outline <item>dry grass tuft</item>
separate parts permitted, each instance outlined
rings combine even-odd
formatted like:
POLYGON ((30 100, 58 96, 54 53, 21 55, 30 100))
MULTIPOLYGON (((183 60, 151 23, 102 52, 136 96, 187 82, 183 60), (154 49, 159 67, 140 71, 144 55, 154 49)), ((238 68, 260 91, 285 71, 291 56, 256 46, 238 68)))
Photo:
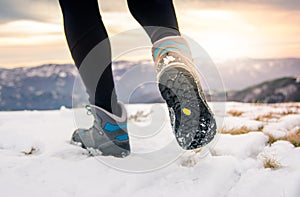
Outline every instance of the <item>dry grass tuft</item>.
POLYGON ((265 122, 271 119, 278 119, 281 117, 277 115, 272 112, 262 115, 257 116, 254 120, 258 121, 262 121, 265 122))
POLYGON ((294 114, 298 114, 298 112, 294 110, 288 110, 283 112, 280 114, 284 116, 287 115, 294 114))
POLYGON ((264 134, 267 135, 269 139, 268 138, 268 143, 271 144, 272 144, 279 140, 279 139, 276 138, 270 134, 266 133, 264 134))
POLYGON ((277 161, 273 156, 272 158, 268 157, 264 157, 264 162, 263 160, 264 166, 264 168, 277 169, 282 168, 282 165, 278 162, 280 161, 277 161))
POLYGON ((251 132, 251 130, 250 130, 245 126, 244 126, 240 128, 235 128, 227 130, 228 129, 222 128, 220 131, 220 133, 225 134, 229 134, 236 135, 245 134, 251 132))
POLYGON ((283 140, 288 141, 296 147, 300 147, 300 127, 297 131, 288 133, 288 134, 284 136, 279 138, 275 138, 275 137, 269 134, 265 134, 269 137, 268 143, 271 144, 279 140, 283 140))
POLYGON ((299 114, 296 111, 292 110, 286 110, 288 111, 276 112, 270 112, 266 114, 257 116, 254 120, 259 121, 267 122, 271 119, 278 119, 282 117, 283 116, 289 115, 292 114, 299 114))
POLYGON ((243 126, 239 128, 228 129, 224 128, 220 129, 220 131, 219 132, 223 134, 227 134, 238 135, 245 134, 251 132, 261 132, 263 130, 263 126, 259 128, 257 129, 259 130, 252 130, 246 127, 247 126, 243 126))
POLYGON ((227 113, 232 116, 237 117, 241 116, 244 112, 236 110, 229 110, 227 113))
POLYGON ((282 103, 272 104, 271 103, 272 107, 276 108, 280 108, 284 107, 287 108, 291 108, 300 109, 300 107, 299 103, 295 102, 297 103, 282 103))
POLYGON ((290 133, 285 136, 279 139, 289 141, 291 143, 296 147, 300 147, 300 127, 296 132, 290 133))

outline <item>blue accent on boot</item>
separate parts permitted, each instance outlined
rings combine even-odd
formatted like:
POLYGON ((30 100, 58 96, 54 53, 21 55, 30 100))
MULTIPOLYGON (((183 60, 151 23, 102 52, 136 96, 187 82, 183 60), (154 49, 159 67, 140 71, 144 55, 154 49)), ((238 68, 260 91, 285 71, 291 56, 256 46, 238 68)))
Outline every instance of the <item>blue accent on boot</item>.
MULTIPOLYGON (((156 59, 156 58, 158 54, 157 54, 161 48, 165 47, 164 46, 172 44, 177 46, 183 50, 187 53, 189 53, 189 50, 188 50, 187 46, 183 45, 185 44, 182 44, 172 41, 167 41, 163 43, 158 46, 154 51, 154 59, 156 59)), ((168 50, 172 50, 172 49, 174 50, 175 48, 167 48, 163 50, 162 53, 163 54, 167 52, 168 50)), ((177 48, 176 50, 178 50, 177 48)))
POLYGON ((163 51, 159 54, 162 55, 168 52, 169 51, 178 51, 178 49, 177 48, 169 47, 168 48, 161 50, 163 51))
POLYGON ((114 132, 118 130, 127 128, 127 124, 114 125, 108 122, 107 122, 104 127, 105 130, 109 132, 114 132))
POLYGON ((124 135, 117 136, 114 138, 120 141, 124 141, 129 139, 128 134, 124 134, 124 135))

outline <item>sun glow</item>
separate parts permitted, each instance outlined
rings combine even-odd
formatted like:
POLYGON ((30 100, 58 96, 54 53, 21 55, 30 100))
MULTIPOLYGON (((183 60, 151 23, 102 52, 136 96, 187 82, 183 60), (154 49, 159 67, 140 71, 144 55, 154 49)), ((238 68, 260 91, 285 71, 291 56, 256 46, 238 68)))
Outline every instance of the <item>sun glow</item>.
POLYGON ((45 23, 33 21, 25 20, 21 20, 19 21, 15 21, 4 24, 1 26, 0 33, 1 37, 0 38, 1 48, 2 46, 25 45, 39 45, 47 43, 51 43, 60 41, 64 37, 60 37, 63 35, 61 31, 62 28, 61 25, 45 23))
POLYGON ((182 32, 193 38, 215 59, 221 59, 221 60, 233 58, 252 57, 258 58, 299 56, 300 46, 300 41, 296 35, 296 32, 300 33, 300 28, 294 24, 300 23, 299 19, 293 18, 289 21, 285 21, 286 17, 294 15, 278 10, 267 10, 269 11, 262 10, 255 12, 246 9, 237 11, 231 10, 189 10, 183 11, 178 14, 182 32), (269 15, 264 14, 266 11, 269 15))
MULTIPOLYGON (((252 58, 273 58, 300 57, 300 17, 295 17, 300 15, 300 11, 294 11, 272 8, 259 9, 253 6, 248 8, 245 4, 232 8, 226 7, 210 9, 197 8, 193 9, 189 8, 185 9, 180 8, 176 10, 178 21, 182 34, 191 38, 204 48, 212 58, 214 60, 222 60, 247 57, 252 58)), ((29 65, 35 62, 72 62, 65 38, 61 19, 61 15, 57 14, 56 18, 50 21, 44 20, 14 20, 4 23, 0 23, 0 67, 13 67, 22 64, 29 65)), ((113 35, 138 28, 141 28, 127 10, 122 12, 102 12, 102 17, 108 31, 109 35, 113 35)), ((127 46, 133 39, 122 39, 117 43, 113 43, 112 47, 127 46)), ((150 52, 142 57, 135 56, 133 60, 138 60, 142 58, 150 58, 150 52)), ((136 42, 141 41, 134 35, 130 35, 133 36, 136 42)))

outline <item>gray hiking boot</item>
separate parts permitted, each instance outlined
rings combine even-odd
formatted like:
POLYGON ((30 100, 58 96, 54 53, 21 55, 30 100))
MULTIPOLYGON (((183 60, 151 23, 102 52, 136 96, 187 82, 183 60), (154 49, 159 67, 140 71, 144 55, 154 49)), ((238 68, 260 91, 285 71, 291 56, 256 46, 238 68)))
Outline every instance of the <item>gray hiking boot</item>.
POLYGON ((162 39, 154 43, 152 50, 153 57, 155 64, 155 68, 160 91, 162 96, 168 105, 171 122, 178 144, 184 149, 188 150, 200 148, 212 141, 216 133, 216 124, 214 116, 207 103, 203 92, 201 86, 198 74, 194 65, 188 44, 181 36, 171 36, 162 39))
POLYGON ((92 127, 88 129, 78 129, 73 133, 71 141, 74 144, 81 145, 81 147, 89 150, 91 154, 99 153, 104 156, 127 157, 130 153, 130 149, 129 138, 127 130, 127 117, 126 110, 123 104, 119 103, 120 108, 121 106, 122 113, 121 118, 115 115, 110 113, 103 109, 96 106, 89 106, 89 111, 95 117, 94 123, 92 127))

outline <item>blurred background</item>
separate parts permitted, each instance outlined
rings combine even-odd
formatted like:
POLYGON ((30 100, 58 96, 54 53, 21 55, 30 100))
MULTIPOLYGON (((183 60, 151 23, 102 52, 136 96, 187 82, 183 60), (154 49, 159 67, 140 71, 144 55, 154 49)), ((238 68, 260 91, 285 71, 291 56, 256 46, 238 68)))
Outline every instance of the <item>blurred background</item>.
MULTIPOLYGON (((226 93, 228 101, 273 103, 300 101, 300 1, 296 0, 174 0, 181 32, 190 37, 203 47, 215 63, 223 80, 225 89, 206 90, 213 101, 221 101, 218 96, 226 93)), ((79 75, 69 53, 63 32, 62 17, 57 0, 0 0, 0 110, 51 109, 58 109, 62 106, 72 107, 72 93, 74 81, 79 75)), ((125 0, 101 0, 99 3, 103 20, 111 36, 140 27, 129 13, 125 0)), ((154 74, 150 51, 140 56, 123 56, 114 62, 114 73, 116 81, 128 70, 136 66, 141 67, 141 78, 146 75, 154 78, 154 74)), ((132 103, 146 102, 150 103, 162 101, 155 86, 153 84, 146 88, 141 86, 130 101, 132 103)), ((83 102, 86 100, 86 95, 80 91, 76 97, 83 102)), ((124 39, 117 44, 112 45, 116 48, 127 44, 128 40, 124 39)))

